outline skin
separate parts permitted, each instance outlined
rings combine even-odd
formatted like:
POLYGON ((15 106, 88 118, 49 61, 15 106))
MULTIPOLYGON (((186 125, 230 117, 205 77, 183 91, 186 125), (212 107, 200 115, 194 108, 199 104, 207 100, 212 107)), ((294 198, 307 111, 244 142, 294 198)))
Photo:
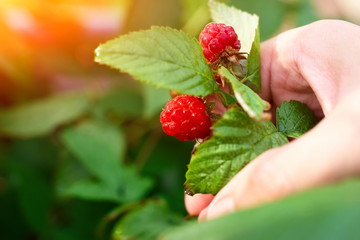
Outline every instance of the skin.
POLYGON ((319 124, 301 137, 284 146, 265 152, 250 163, 233 178, 215 197, 209 194, 197 194, 193 197, 185 195, 185 205, 190 215, 199 215, 199 221, 212 219, 234 211, 251 207, 273 201, 301 191, 360 175, 360 149, 358 141, 360 126, 360 27, 343 21, 335 20, 323 20, 296 29, 290 30, 261 44, 261 69, 263 90, 261 96, 268 101, 276 108, 285 100, 298 100, 308 105, 321 120, 319 124))

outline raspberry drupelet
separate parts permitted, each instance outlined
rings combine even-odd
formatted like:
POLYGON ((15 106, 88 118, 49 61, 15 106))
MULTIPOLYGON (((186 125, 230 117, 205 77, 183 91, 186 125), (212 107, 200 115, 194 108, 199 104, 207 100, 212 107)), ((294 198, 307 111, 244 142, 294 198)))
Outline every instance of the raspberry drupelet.
POLYGON ((205 57, 208 63, 212 63, 216 61, 224 52, 237 52, 241 49, 241 45, 237 35, 232 27, 221 23, 210 23, 205 26, 199 37, 199 40, 201 44, 203 51, 205 57))
POLYGON ((187 95, 181 95, 176 97, 169 101, 162 112, 160 116, 160 121, 162 124, 163 129, 166 134, 177 137, 180 141, 192 141, 198 138, 205 138, 210 134, 211 120, 207 114, 206 109, 204 102, 200 99, 196 97, 187 95))

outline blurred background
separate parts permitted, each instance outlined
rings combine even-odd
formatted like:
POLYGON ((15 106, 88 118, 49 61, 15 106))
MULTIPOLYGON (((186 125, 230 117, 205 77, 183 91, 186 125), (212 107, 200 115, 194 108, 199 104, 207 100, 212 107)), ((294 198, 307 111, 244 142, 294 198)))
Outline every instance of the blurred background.
MULTIPOLYGON (((159 112, 170 98, 168 92, 140 84, 127 75, 94 63, 94 49, 101 43, 128 32, 148 28, 152 25, 165 25, 180 29, 196 37, 210 19, 206 0, 0 0, 0 234, 0 239, 55 239, 59 240, 120 239, 154 239, 158 234, 171 227, 183 224, 188 220, 183 201, 183 185, 187 165, 194 142, 181 142, 164 134, 159 123, 159 112)), ((260 16, 260 33, 262 41, 280 32, 324 18, 344 19, 360 25, 360 0, 228 0, 224 2, 260 16)))

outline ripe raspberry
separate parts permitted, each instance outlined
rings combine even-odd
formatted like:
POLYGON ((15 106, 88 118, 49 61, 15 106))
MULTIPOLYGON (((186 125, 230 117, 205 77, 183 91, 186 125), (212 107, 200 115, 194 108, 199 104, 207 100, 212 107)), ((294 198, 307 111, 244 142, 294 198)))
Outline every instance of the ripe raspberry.
POLYGON ((208 63, 212 63, 217 60, 222 53, 227 50, 234 51, 239 51, 241 47, 240 41, 238 39, 237 35, 232 27, 224 24, 218 23, 210 23, 205 26, 199 37, 199 40, 201 44, 205 58, 206 58, 208 63))
POLYGON ((176 97, 169 101, 162 112, 160 116, 160 121, 162 125, 164 132, 169 135, 177 137, 180 141, 192 141, 198 138, 204 138, 210 134, 211 121, 209 117, 206 112, 206 108, 203 101, 193 96, 185 95, 181 95, 176 97))

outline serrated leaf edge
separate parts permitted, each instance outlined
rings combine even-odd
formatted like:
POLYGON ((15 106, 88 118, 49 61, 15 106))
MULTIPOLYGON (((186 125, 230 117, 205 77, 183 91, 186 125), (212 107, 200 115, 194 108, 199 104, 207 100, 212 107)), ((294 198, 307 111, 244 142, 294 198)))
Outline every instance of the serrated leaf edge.
MULTIPOLYGON (((194 50, 193 53, 201 58, 205 64, 203 64, 208 66, 204 54, 198 54, 198 52, 202 52, 200 43, 196 38, 189 35, 183 31, 166 26, 151 26, 151 28, 149 29, 137 31, 133 31, 124 35, 121 35, 117 37, 99 45, 95 50, 95 54, 94 61, 102 65, 106 65, 112 69, 119 70, 129 74, 139 81, 162 89, 176 90, 178 89, 171 89, 166 87, 160 86, 153 82, 142 79, 129 73, 121 68, 117 68, 110 65, 106 63, 104 63, 99 59, 100 55, 101 47, 112 42, 120 41, 119 39, 125 38, 131 35, 139 35, 148 32, 161 30, 159 31, 168 31, 180 33, 184 38, 197 44, 198 48, 199 49, 195 49, 191 44, 190 48, 194 50)), ((190 70, 194 72, 205 80, 202 84, 195 86, 191 87, 191 89, 198 87, 202 85, 208 84, 208 82, 213 82, 213 84, 210 84, 213 91, 207 94, 215 93, 218 89, 218 86, 214 77, 213 74, 205 75, 188 66, 185 66, 175 61, 167 61, 163 59, 158 59, 161 62, 166 62, 175 66, 179 66, 181 68, 190 70)), ((144 55, 143 58, 157 59, 153 57, 144 55)), ((133 54, 127 54, 130 55, 135 55, 133 54)), ((175 45, 177 44, 172 44, 175 45)))

